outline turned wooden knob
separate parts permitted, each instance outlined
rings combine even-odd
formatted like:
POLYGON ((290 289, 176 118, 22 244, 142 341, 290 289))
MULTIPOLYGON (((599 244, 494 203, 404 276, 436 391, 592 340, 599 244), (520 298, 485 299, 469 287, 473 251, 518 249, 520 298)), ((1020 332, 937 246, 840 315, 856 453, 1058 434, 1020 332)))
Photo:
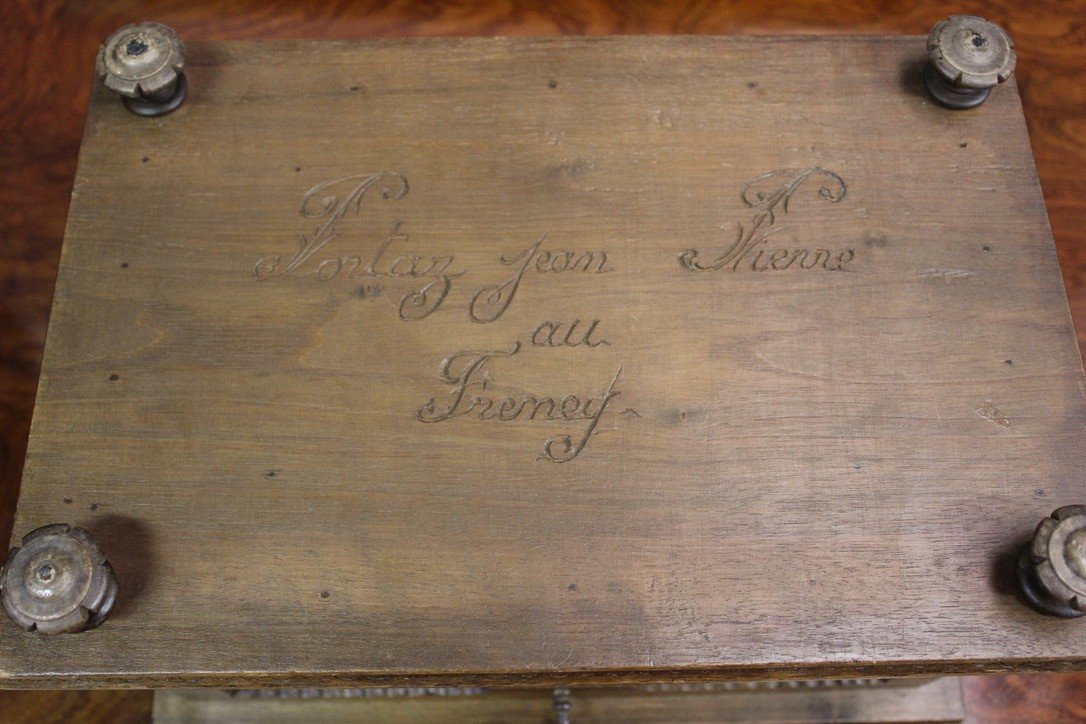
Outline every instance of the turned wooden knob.
POLYGON ((1086 614, 1086 505, 1073 505, 1059 508, 1039 524, 1032 541, 1022 552, 1018 561, 1018 580, 1024 596, 1031 605, 1044 612, 1063 617, 1079 617, 1086 614))
POLYGON ((99 547, 86 531, 63 524, 55 524, 36 529, 22 538, 22 545, 10 551, 0 573, 0 598, 9 617, 22 628, 44 634, 57 634, 81 631, 95 627, 107 617, 115 601, 117 585, 114 573, 99 547))
POLYGON ((96 72, 108 88, 122 96, 125 106, 132 112, 142 116, 160 116, 171 112, 181 105, 187 95, 187 83, 183 72, 185 53, 184 45, 172 29, 158 22, 124 26, 112 34, 100 48, 96 61, 96 72))
POLYGON ((974 108, 985 100, 993 87, 1010 77, 1017 62, 1011 39, 1001 27, 982 18, 971 15, 955 15, 936 24, 929 35, 927 45, 929 60, 924 73, 925 83, 935 99, 943 106, 954 109, 974 108))

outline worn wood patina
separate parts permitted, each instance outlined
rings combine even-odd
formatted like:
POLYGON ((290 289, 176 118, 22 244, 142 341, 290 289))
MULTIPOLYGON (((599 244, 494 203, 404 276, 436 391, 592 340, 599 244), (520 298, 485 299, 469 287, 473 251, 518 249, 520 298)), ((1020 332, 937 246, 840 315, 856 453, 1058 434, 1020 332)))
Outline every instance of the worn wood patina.
POLYGON ((1084 496, 1082 370, 1013 81, 976 110, 955 113, 935 106, 920 83, 924 39, 914 38, 638 38, 190 44, 187 103, 166 118, 138 119, 99 87, 90 104, 14 535, 60 520, 91 530, 115 568, 121 588, 112 618, 87 633, 48 640, 3 626, 0 673, 4 686, 538 684, 915 674, 1082 666, 1086 628, 1033 612, 1014 594, 1013 559, 1039 519, 1084 496))

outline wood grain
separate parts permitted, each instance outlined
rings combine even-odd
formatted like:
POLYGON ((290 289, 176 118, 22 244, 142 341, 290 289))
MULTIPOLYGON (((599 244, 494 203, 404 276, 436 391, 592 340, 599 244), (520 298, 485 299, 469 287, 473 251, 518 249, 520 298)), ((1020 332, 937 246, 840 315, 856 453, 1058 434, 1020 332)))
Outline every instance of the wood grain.
MULTIPOLYGON (((5 241, 1 248, 3 335, 0 339, 2 368, 3 496, 9 512, 16 496, 60 242, 74 170, 94 50, 107 33, 125 22, 151 18, 170 23, 187 39, 226 38, 399 36, 403 35, 652 32, 738 33, 753 32, 868 32, 923 33, 949 10, 938 3, 793 3, 766 16, 760 3, 736 3, 709 8, 697 3, 643 4, 636 9, 601 3, 487 4, 468 9, 449 4, 330 4, 318 9, 293 3, 232 3, 178 4, 14 2, 0 8, 4 61, 0 66, 0 155, 0 219, 5 241)), ((1025 7, 1015 3, 961 3, 953 11, 975 11, 1002 23, 1015 38, 1021 60, 1017 76, 1075 318, 1085 313, 1082 217, 1086 187, 1086 136, 1077 125, 1086 108, 1079 80, 1086 69, 1086 51, 1076 19, 1084 14, 1082 3, 1041 2, 1025 7)), ((971 710, 983 711, 983 721, 1066 720, 1074 710, 1061 708, 1061 702, 1071 703, 1081 680, 1067 675, 978 679, 967 686, 971 710)))
POLYGON ((1008 84, 977 113, 952 114, 932 104, 915 81, 924 38, 711 38, 653 37, 189 44, 190 98, 181 111, 147 124, 99 86, 92 95, 40 380, 15 533, 65 518, 97 535, 123 587, 109 626, 42 644, 8 626, 0 666, 9 685, 282 684, 645 682, 695 678, 827 677, 1067 668, 1082 664, 1086 633, 1024 607, 992 570, 1057 502, 1080 499, 1086 421, 1081 368, 1015 87, 1008 84))

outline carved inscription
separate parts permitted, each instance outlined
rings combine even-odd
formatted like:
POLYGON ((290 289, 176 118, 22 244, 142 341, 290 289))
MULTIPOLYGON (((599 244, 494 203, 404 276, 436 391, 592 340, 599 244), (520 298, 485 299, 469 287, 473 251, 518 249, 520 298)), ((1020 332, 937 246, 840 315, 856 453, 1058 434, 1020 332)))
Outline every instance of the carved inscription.
POLYGON ((509 308, 525 275, 530 273, 551 274, 566 272, 578 272, 590 274, 601 274, 614 270, 607 265, 607 252, 556 250, 540 249, 548 235, 544 233, 538 240, 512 257, 500 256, 501 265, 513 267, 514 271, 506 280, 497 284, 483 287, 476 292, 469 305, 469 316, 473 321, 483 323, 495 321, 509 308))
MULTIPOLYGON (((405 280, 419 280, 419 284, 402 295, 397 310, 399 318, 405 321, 420 321, 438 310, 449 297, 454 281, 466 272, 457 268, 454 254, 426 255, 399 251, 411 241, 402 221, 397 221, 373 251, 367 254, 317 255, 341 234, 340 224, 348 214, 360 215, 364 198, 375 188, 383 200, 403 199, 410 189, 406 176, 400 173, 381 172, 369 174, 356 174, 318 183, 303 195, 300 210, 302 216, 317 222, 309 233, 298 233, 299 246, 285 263, 282 255, 265 256, 256 261, 252 270, 253 278, 262 281, 286 275, 311 275, 320 281, 387 278, 405 280)), ((554 249, 541 247, 549 234, 543 233, 538 240, 511 256, 499 255, 500 265, 513 268, 510 276, 499 283, 483 286, 472 295, 467 306, 467 314, 475 322, 486 323, 496 321, 510 307, 525 275, 571 272, 600 274, 612 271, 605 251, 554 249)), ((367 296, 368 285, 363 285, 359 295, 367 296)))
MULTIPOLYGON (((380 240, 364 252, 342 252, 345 218, 362 216, 363 203, 395 202, 407 196, 410 184, 403 173, 382 172, 350 175, 318 183, 304 193, 299 211, 309 227, 298 235, 298 247, 289 255, 268 255, 255 261, 251 277, 261 282, 284 277, 308 277, 323 283, 346 279, 357 284, 357 296, 365 300, 402 293, 395 312, 405 323, 422 321, 447 305, 480 325, 496 322, 508 311, 529 278, 540 284, 560 273, 588 278, 616 271, 606 250, 571 248, 552 243, 547 231, 525 246, 495 242, 495 249, 520 249, 509 253, 495 253, 481 277, 497 281, 476 286, 466 282, 467 271, 452 253, 419 253, 403 220, 372 237, 380 240)), ((623 369, 620 365, 608 378, 573 385, 575 391, 562 394, 525 392, 519 384, 512 395, 496 391, 495 374, 515 370, 525 355, 544 354, 584 355, 612 345, 603 319, 573 317, 538 320, 505 350, 462 349, 444 358, 436 368, 440 391, 415 410, 415 419, 429 425, 459 420, 503 424, 551 423, 561 429, 544 440, 536 459, 553 463, 566 463, 582 455, 617 397, 623 369)), ((843 271, 855 256, 852 248, 774 247, 771 237, 787 227, 778 220, 801 189, 816 191, 814 198, 826 203, 841 203, 847 192, 845 182, 834 172, 819 167, 780 170, 756 176, 741 189, 741 200, 751 211, 750 219, 737 223, 733 241, 707 258, 697 249, 687 249, 678 256, 683 267, 690 271, 784 271, 789 269, 843 271)), ((633 407, 627 407, 610 419, 642 417, 633 407)))
POLYGON ((515 357, 523 346, 517 341, 509 351, 459 351, 444 359, 438 367, 438 377, 450 388, 443 397, 433 397, 416 411, 418 419, 426 423, 437 423, 468 415, 481 421, 509 422, 540 419, 587 423, 581 432, 553 435, 544 442, 539 459, 559 463, 571 461, 583 451, 612 400, 621 393, 614 388, 623 370, 617 370, 603 391, 595 394, 554 396, 527 394, 498 398, 485 394, 493 379, 488 368, 489 361, 498 357, 515 357))
POLYGON ((594 337, 597 328, 600 323, 598 319, 592 320, 582 327, 582 320, 575 319, 570 322, 560 321, 545 321, 539 324, 531 334, 530 341, 533 346, 540 347, 576 347, 584 345, 591 348, 603 345, 610 346, 610 342, 604 339, 598 339, 594 337))
POLYGON ((756 272, 783 271, 791 268, 809 270, 843 271, 856 254, 852 248, 835 249, 794 247, 790 248, 770 248, 770 236, 783 230, 785 226, 777 224, 778 213, 788 213, 790 200, 801 188, 817 183, 817 197, 829 203, 839 203, 845 198, 847 191, 846 182, 834 172, 818 167, 799 170, 787 169, 770 172, 754 178, 743 187, 741 194, 742 201, 753 210, 750 219, 744 223, 736 223, 734 239, 725 249, 708 260, 704 260, 698 249, 688 249, 679 254, 680 264, 689 271, 700 272, 728 269, 734 272, 748 270, 756 272))
MULTIPOLYGON (((352 175, 319 183, 311 188, 303 195, 300 212, 303 217, 319 220, 315 228, 310 234, 298 233, 299 247, 287 263, 283 264, 281 255, 268 256, 257 260, 253 268, 253 275, 258 281, 296 272, 338 235, 337 225, 352 208, 355 214, 359 213, 363 198, 372 187, 379 186, 382 199, 402 199, 408 192, 409 186, 406 177, 399 173, 377 173, 352 175)), ((317 263, 312 271, 319 279, 328 280, 337 275, 344 265, 344 261, 336 258, 327 258, 317 263), (329 263, 338 264, 330 274, 326 268, 329 263)))
MULTIPOLYGON (((453 270, 455 255, 424 255, 408 253, 396 253, 392 250, 409 242, 410 236, 402 230, 403 222, 397 222, 371 254, 350 254, 318 257, 317 253, 323 250, 340 235, 340 223, 348 213, 360 214, 363 199, 371 189, 378 188, 381 199, 398 200, 407 195, 409 188, 408 180, 403 174, 383 172, 370 174, 357 174, 319 183, 303 194, 300 212, 304 218, 318 220, 311 233, 298 233, 299 247, 285 264, 280 254, 257 259, 252 271, 254 279, 263 280, 294 274, 312 274, 317 280, 327 282, 337 278, 352 279, 394 279, 421 280, 425 282, 403 294, 398 305, 398 314, 401 319, 414 320, 426 317, 438 308, 449 294, 453 280, 465 272, 453 270)), ((365 298, 374 285, 363 282, 359 294, 365 298)))

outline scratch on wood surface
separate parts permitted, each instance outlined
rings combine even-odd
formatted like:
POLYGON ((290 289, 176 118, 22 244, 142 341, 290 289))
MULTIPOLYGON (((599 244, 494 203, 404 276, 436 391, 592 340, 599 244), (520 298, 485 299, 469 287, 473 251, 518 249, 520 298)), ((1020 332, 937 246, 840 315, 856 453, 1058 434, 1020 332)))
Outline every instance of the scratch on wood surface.
POLYGON ((941 278, 948 281, 955 279, 960 279, 974 276, 974 272, 964 269, 934 268, 923 269, 917 272, 918 276, 925 278, 941 278))
POLYGON ((990 400, 985 400, 983 404, 975 410, 977 415, 1001 427, 1008 428, 1011 426, 1009 419, 1005 417, 996 405, 990 400))
POLYGON ((967 173, 976 174, 981 174, 993 171, 1021 171, 1026 169, 1022 165, 1012 164, 988 164, 978 167, 971 167, 966 170, 967 173))

